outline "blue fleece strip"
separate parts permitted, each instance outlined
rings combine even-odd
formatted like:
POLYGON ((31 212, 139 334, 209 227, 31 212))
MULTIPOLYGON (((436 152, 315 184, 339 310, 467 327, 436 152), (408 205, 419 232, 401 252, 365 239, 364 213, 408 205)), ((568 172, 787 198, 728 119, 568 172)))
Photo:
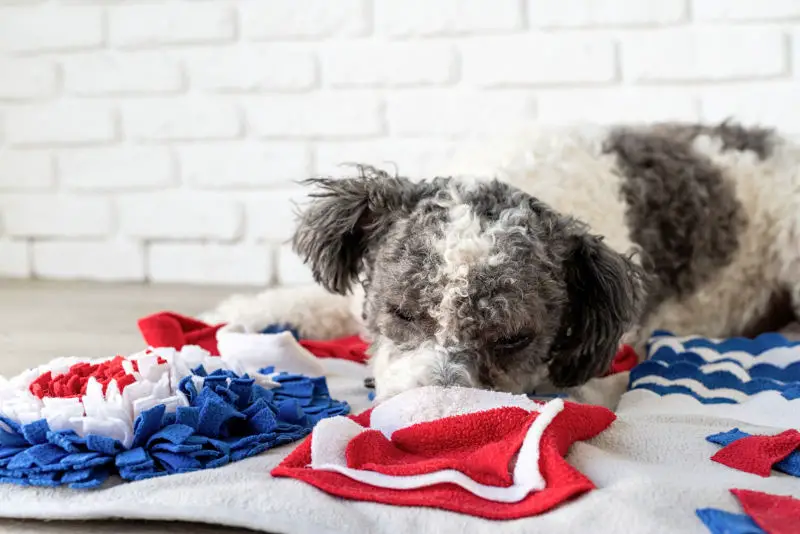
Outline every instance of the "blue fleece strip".
POLYGON ((708 529, 711 534, 767 534, 749 516, 742 514, 737 514, 711 508, 696 509, 696 514, 708 529))

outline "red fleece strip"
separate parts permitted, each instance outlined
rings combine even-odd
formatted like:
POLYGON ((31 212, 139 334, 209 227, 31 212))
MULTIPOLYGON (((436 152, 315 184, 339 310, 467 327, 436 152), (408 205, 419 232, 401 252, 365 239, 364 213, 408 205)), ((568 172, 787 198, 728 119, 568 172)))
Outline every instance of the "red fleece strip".
POLYGON ((746 437, 736 440, 718 451, 711 459, 717 462, 732 468, 764 477, 769 477, 774 464, 784 459, 800 446, 800 432, 794 429, 790 429, 773 436, 758 435, 746 437))
POLYGON ((788 496, 774 495, 756 491, 741 489, 732 489, 731 491, 738 499, 744 510, 753 520, 756 524, 769 534, 797 534, 800 530, 800 500, 788 496))
MULTIPOLYGON (((98 364, 80 363, 74 364, 64 373, 54 377, 51 371, 42 374, 30 384, 29 391, 40 399, 46 397, 64 398, 79 397, 85 395, 90 378, 95 378, 102 386, 104 395, 111 380, 115 380, 120 391, 135 381, 135 377, 124 370, 122 363, 125 359, 119 355, 112 359, 98 364)), ((138 371, 138 362, 132 361, 133 370, 138 371)), ((158 357, 158 364, 167 363, 162 358, 158 357)))

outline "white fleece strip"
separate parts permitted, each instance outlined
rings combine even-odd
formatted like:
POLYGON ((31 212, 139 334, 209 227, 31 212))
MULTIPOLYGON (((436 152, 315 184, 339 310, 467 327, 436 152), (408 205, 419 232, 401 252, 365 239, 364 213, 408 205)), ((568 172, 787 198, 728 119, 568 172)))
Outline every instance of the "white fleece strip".
MULTIPOLYGON (((533 491, 541 490, 546 487, 546 483, 539 469, 540 441, 545 429, 564 408, 563 399, 554 399, 540 408, 539 414, 530 426, 519 451, 513 474, 514 483, 508 487, 490 486, 478 483, 461 472, 451 469, 446 469, 426 474, 409 476, 393 476, 371 471, 351 468, 347 466, 346 451, 347 444, 355 437, 368 430, 349 419, 341 416, 321 421, 313 431, 311 446, 311 468, 339 473, 359 482, 378 487, 403 490, 415 489, 442 483, 449 483, 457 485, 480 498, 496 502, 515 503, 522 500, 533 491)), ((503 407, 496 404, 493 408, 503 407)))
POLYGON ((684 394, 671 394, 663 396, 645 389, 636 389, 623 394, 616 410, 617 415, 678 415, 682 416, 693 415, 733 420, 749 424, 783 428, 800 428, 800 399, 788 400, 775 391, 767 391, 750 396, 744 401, 738 404, 704 404, 692 396, 684 394))
POLYGON ((305 375, 311 377, 325 376, 325 369, 318 359, 298 343, 291 333, 287 331, 274 334, 262 334, 255 332, 248 332, 244 326, 236 324, 228 324, 219 329, 216 335, 218 350, 223 361, 233 370, 239 374, 247 373, 251 376, 257 375, 260 368, 272 365, 278 370, 305 375))
POLYGON ((647 375, 635 381, 631 384, 631 388, 647 384, 653 384, 663 386, 681 386, 690 390, 695 394, 708 399, 726 399, 738 402, 743 402, 752 397, 739 390, 727 388, 722 388, 710 389, 697 380, 686 378, 671 380, 663 377, 651 375, 647 375))
POLYGON ((649 354, 654 355, 659 348, 668 347, 678 353, 690 352, 695 353, 707 362, 712 363, 722 360, 733 360, 745 369, 761 364, 771 365, 780 368, 784 368, 800 360, 800 346, 792 347, 777 347, 755 355, 742 351, 734 351, 720 352, 715 348, 700 347, 688 348, 682 343, 674 338, 661 338, 652 343, 649 354))

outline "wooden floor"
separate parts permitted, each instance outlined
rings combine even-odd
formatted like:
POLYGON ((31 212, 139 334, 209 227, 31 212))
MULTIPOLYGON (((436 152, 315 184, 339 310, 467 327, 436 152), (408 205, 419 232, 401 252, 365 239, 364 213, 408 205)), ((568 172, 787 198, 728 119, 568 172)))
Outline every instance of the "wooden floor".
POLYGON ((230 294, 251 288, 173 286, 128 284, 60 283, 37 281, 0 281, 0 375, 16 374, 27 367, 45 362, 57 356, 77 356, 98 357, 117 354, 127 354, 143 348, 143 341, 137 328, 137 319, 153 313, 166 310, 191 315, 208 309, 230 294))
MULTIPOLYGON (((172 311, 190 315, 209 309, 222 299, 235 292, 255 290, 251 288, 224 287, 220 288, 156 285, 77 283, 60 283, 37 281, 0 281, 0 375, 11 376, 31 366, 46 362, 58 356, 76 356, 97 357, 131 353, 145 347, 137 327, 137 319, 159 311, 172 311)), ((189 532, 195 533, 218 532, 232 533, 249 531, 194 524, 149 522, 66 522, 0 521, 0 533, 15 532, 57 534, 91 532, 127 534, 137 532, 189 532)))

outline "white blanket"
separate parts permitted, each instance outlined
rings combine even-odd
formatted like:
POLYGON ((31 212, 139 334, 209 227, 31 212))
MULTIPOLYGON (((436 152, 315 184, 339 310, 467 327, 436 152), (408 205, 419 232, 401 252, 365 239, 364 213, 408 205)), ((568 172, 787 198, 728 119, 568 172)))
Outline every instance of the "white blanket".
MULTIPOLYGON (((271 477, 269 473, 297 444, 288 445, 221 468, 134 482, 113 484, 100 490, 84 491, 0 485, 0 517, 51 519, 102 519, 113 518, 183 520, 244 527, 273 533, 387 533, 408 532, 591 533, 684 534, 709 532, 695 514, 695 509, 709 507, 742 513, 730 488, 746 488, 769 493, 800 497, 800 479, 775 471, 767 479, 739 471, 709 460, 721 448, 705 440, 708 435, 736 427, 751 434, 774 434, 785 429, 790 400, 780 408, 787 417, 759 420, 751 415, 760 412, 755 404, 749 410, 731 409, 731 405, 707 405, 674 395, 661 398, 644 387, 625 394, 619 404, 618 417, 612 426, 591 441, 575 443, 566 459, 595 483, 597 489, 542 515, 513 521, 496 522, 434 509, 402 507, 347 500, 334 497, 296 480, 271 477)), ((360 376, 329 378, 332 397, 350 402, 355 414, 371 406, 363 385, 363 369, 353 368, 360 376)), ((575 395, 614 408, 628 373, 594 381, 575 395)), ((644 377, 643 384, 661 380, 644 377)), ((800 349, 796 349, 794 361, 800 361, 800 349)))

